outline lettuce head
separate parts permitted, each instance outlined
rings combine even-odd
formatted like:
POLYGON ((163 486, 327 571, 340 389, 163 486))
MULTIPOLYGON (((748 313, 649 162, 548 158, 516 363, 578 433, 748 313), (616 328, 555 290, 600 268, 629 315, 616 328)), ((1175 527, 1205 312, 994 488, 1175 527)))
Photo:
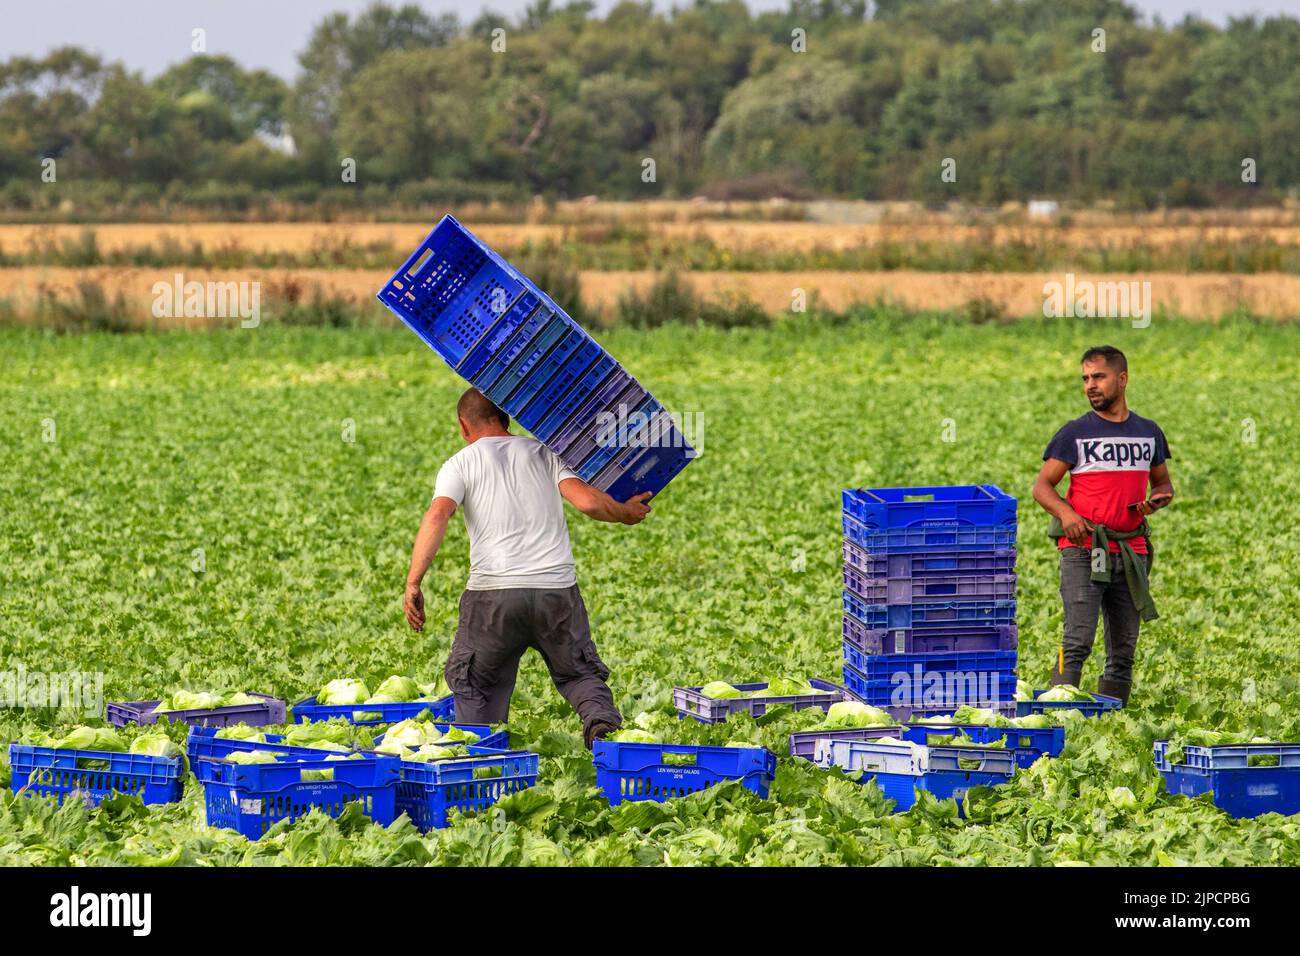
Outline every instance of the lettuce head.
POLYGON ((710 682, 702 687, 700 691, 702 696, 712 699, 732 699, 742 697, 743 693, 727 682, 718 680, 710 682))
POLYGON ((317 704, 334 705, 347 705, 364 703, 370 695, 369 691, 365 684, 359 680, 348 678, 343 678, 330 681, 318 692, 316 700, 317 704))

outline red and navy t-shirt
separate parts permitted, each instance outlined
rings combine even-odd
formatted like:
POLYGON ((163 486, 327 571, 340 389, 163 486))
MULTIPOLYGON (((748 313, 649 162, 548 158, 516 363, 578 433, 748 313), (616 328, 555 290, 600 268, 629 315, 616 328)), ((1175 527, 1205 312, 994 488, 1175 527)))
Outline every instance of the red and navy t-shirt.
MULTIPOLYGON (((1150 469, 1171 458, 1164 433, 1155 422, 1131 412, 1123 422, 1110 421, 1091 411, 1063 426, 1050 441, 1043 455, 1044 460, 1051 458, 1065 462, 1070 468, 1070 481, 1066 499, 1074 510, 1086 520, 1120 532, 1132 531, 1139 527, 1143 518, 1138 512, 1128 510, 1128 504, 1144 500, 1147 496, 1150 469)), ((1129 541, 1136 553, 1146 554, 1146 539, 1138 536, 1129 541)), ((1058 539, 1058 548, 1070 547, 1068 538, 1058 539)), ((1113 553, 1120 549, 1119 543, 1112 540, 1108 546, 1113 553)), ((1090 536, 1083 547, 1091 549, 1090 536)))

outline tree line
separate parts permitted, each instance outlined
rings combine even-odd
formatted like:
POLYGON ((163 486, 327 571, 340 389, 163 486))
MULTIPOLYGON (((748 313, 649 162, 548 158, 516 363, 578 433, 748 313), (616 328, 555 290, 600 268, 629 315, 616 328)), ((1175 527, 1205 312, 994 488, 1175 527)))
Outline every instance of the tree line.
POLYGON ((1233 19, 1223 29, 1190 17, 1174 25, 1147 21, 1121 0, 811 0, 792 0, 785 11, 754 14, 739 0, 701 0, 663 12, 646 3, 622 2, 601 18, 585 0, 562 6, 539 0, 515 21, 488 12, 467 24, 410 6, 375 5, 355 17, 333 14, 314 26, 293 83, 222 56, 195 55, 152 79, 76 47, 0 63, 0 204, 20 210, 79 200, 223 202, 260 194, 303 203, 338 195, 353 203, 599 195, 603 198, 825 196, 991 203, 1037 196, 1086 201, 1114 198, 1127 208, 1273 200, 1300 183, 1300 21, 1289 17, 1233 19))

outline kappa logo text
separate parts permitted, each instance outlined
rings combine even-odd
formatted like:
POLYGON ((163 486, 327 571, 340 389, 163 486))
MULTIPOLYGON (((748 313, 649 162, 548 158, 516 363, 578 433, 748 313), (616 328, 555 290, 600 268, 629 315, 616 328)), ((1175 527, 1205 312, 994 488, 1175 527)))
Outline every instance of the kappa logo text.
POLYGON ((81 893, 78 886, 73 885, 68 893, 56 893, 51 898, 50 925, 56 927, 130 927, 134 936, 148 936, 151 931, 151 893, 81 893))
POLYGON ((1154 454, 1154 438, 1116 439, 1077 439, 1078 458, 1074 471, 1110 471, 1149 470, 1154 454))

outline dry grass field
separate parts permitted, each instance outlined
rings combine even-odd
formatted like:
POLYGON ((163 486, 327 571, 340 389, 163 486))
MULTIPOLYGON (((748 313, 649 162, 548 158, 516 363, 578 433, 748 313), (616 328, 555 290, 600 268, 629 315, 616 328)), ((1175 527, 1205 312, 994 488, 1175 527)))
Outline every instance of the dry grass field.
MULTIPOLYGON (((1023 205, 991 210, 930 211, 911 204, 838 203, 573 202, 515 208, 467 207, 456 212, 478 236, 510 258, 553 246, 577 279, 584 304, 608 322, 626 290, 646 291, 669 265, 677 268, 703 298, 745 298, 772 314, 788 312, 799 289, 827 310, 881 300, 911 310, 976 310, 983 316, 1041 316, 1045 283, 1063 281, 1066 272, 1094 282, 1148 282, 1154 312, 1210 320, 1235 312, 1277 319, 1300 318, 1300 203, 1267 209, 1182 211, 1122 215, 1098 209, 1071 211, 1045 221, 1027 219, 1023 205)), ((203 319, 152 319, 149 308, 155 283, 172 281, 259 282, 266 310, 330 299, 379 313, 372 298, 442 212, 431 211, 423 222, 147 223, 0 225, 0 319, 39 322, 42 309, 93 287, 113 299, 121 296, 132 324, 202 326, 203 319)))
MULTIPOLYGON (((1042 315, 1045 283, 1063 281, 1062 273, 943 273, 897 270, 884 272, 692 272, 684 278, 704 298, 744 296, 772 314, 788 312, 798 288, 826 308, 837 311, 856 302, 884 301, 913 310, 951 310, 978 303, 984 311, 1011 317, 1042 315)), ((317 294, 367 305, 391 273, 385 271, 353 269, 242 270, 98 267, 94 268, 0 268, 0 300, 8 300, 20 316, 39 295, 72 296, 83 282, 97 283, 110 297, 120 294, 140 316, 141 325, 148 325, 155 282, 173 284, 179 271, 185 282, 260 282, 263 308, 308 300, 317 294)), ((1212 320, 1237 311, 1275 319, 1300 318, 1300 276, 1276 274, 1251 275, 1154 273, 1137 276, 1130 274, 1078 274, 1075 279, 1099 282, 1149 281, 1152 309, 1188 318, 1212 320)), ((625 289, 647 290, 659 274, 648 271, 586 272, 579 273, 583 302, 607 318, 625 289)), ((155 323, 161 327, 221 324, 224 319, 163 319, 155 323)))
MULTIPOLYGON (((890 222, 852 225, 810 222, 763 222, 712 220, 692 222, 657 222, 646 218, 620 225, 601 222, 573 225, 550 223, 480 223, 464 218, 467 226, 494 248, 514 249, 526 242, 558 244, 573 241, 599 243, 629 227, 664 242, 704 240, 734 251, 838 251, 877 244, 962 243, 1024 244, 1032 246, 1048 242, 1071 248, 1122 248, 1138 246, 1158 249, 1181 244, 1225 242, 1269 242, 1284 246, 1300 245, 1300 225, 1091 223, 1066 226, 1028 223, 979 225, 938 222, 890 222)), ((354 246, 391 246, 400 252, 411 249, 426 236, 432 224, 375 223, 128 223, 87 226, 75 224, 0 225, 0 251, 13 254, 76 241, 91 229, 101 252, 109 254, 150 247, 169 242, 185 246, 200 245, 208 250, 239 249, 257 253, 300 253, 347 244, 354 246)))

